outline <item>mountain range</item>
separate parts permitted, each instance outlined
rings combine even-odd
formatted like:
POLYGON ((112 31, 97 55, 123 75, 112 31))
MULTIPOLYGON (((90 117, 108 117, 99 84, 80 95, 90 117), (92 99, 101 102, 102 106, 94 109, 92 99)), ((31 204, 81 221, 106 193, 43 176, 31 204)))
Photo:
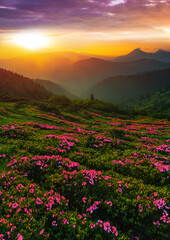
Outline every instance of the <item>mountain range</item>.
POLYGON ((108 78, 102 81, 86 91, 84 94, 86 97, 90 95, 90 93, 93 93, 95 98, 98 98, 107 101, 117 103, 124 103, 129 100, 137 98, 142 95, 159 89, 161 88, 168 87, 170 84, 170 69, 166 69, 164 70, 160 70, 147 73, 142 73, 133 75, 125 76, 116 76, 108 78))
POLYGON ((92 92, 96 98, 117 103, 121 103, 141 96, 142 95, 161 88, 170 85, 170 56, 170 52, 160 50, 155 53, 148 53, 144 52, 140 49, 136 49, 129 54, 117 58, 112 61, 99 58, 86 58, 87 56, 79 54, 69 53, 56 53, 33 55, 23 58, 14 59, 0 60, 0 66, 25 75, 30 75, 30 78, 1 69, 0 72, 0 96, 4 95, 26 97, 30 96, 35 99, 48 98, 52 94, 56 94, 65 95, 70 98, 89 98, 92 92), (43 75, 43 78, 38 77, 43 75))
POLYGON ((65 88, 71 89, 74 94, 81 96, 83 92, 90 88, 101 81, 109 77, 121 75, 127 75, 141 73, 170 68, 170 52, 160 50, 155 53, 146 53, 139 49, 136 49, 129 54, 124 56, 119 57, 111 60, 93 57, 93 58, 87 55, 72 53, 56 53, 38 54, 29 55, 24 57, 12 59, 0 60, 0 67, 8 69, 34 79, 46 79, 54 82, 65 88))
POLYGON ((131 75, 139 73, 148 72, 156 70, 166 69, 170 68, 170 63, 165 63, 150 59, 142 59, 137 61, 129 62, 113 62, 100 59, 96 58, 89 58, 91 59, 87 59, 79 61, 72 66, 68 72, 68 76, 63 79, 61 83, 72 88, 77 92, 81 94, 87 89, 91 87, 105 79, 109 77, 118 76, 122 75, 123 76, 127 75, 131 75))
POLYGON ((160 49, 154 53, 148 53, 143 51, 139 48, 138 48, 134 50, 128 54, 123 56, 119 56, 119 57, 112 59, 115 61, 121 62, 130 61, 136 61, 142 59, 153 59, 159 61, 165 62, 166 63, 170 63, 170 53, 169 51, 165 51, 160 49))

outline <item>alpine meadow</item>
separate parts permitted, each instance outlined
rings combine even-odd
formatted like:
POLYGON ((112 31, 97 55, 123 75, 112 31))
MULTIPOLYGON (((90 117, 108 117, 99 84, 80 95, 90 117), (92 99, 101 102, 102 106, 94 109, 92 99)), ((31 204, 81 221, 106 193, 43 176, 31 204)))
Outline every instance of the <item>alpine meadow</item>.
POLYGON ((170 0, 163 0, 54 0, 0 0, 0 7, 0 240, 166 240, 170 239, 169 223, 170 193, 169 175, 170 169, 170 17, 170 0))

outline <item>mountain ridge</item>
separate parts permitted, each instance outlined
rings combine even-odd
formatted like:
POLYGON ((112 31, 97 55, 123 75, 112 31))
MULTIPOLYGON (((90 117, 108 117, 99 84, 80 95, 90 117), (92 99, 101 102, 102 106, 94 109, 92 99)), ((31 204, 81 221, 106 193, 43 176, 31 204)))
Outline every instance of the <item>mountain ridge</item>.
POLYGON ((139 59, 138 61, 128 62, 113 62, 101 59, 95 58, 91 58, 89 59, 82 60, 74 64, 74 65, 69 72, 69 78, 62 79, 64 85, 65 82, 66 86, 68 86, 73 88, 77 91, 81 93, 83 93, 85 88, 86 89, 87 89, 98 83, 104 79, 109 77, 123 75, 128 75, 140 73, 153 71, 156 70, 166 69, 170 68, 170 63, 163 63, 159 61, 151 59, 139 59))
POLYGON ((94 97, 98 98, 102 100, 108 101, 120 104, 121 103, 138 97, 151 91, 153 91, 170 85, 170 67, 169 69, 154 71, 146 73, 141 73, 133 75, 124 76, 120 75, 121 76, 115 76, 108 78, 107 78, 90 88, 84 93, 84 97, 89 96, 89 94, 93 93, 94 97))
POLYGON ((11 71, 8 71, 4 69, 0 68, 0 97, 3 98, 9 97, 20 98, 28 98, 38 100, 46 99, 50 97, 51 95, 47 90, 40 85, 34 82, 33 80, 18 74, 11 71))
POLYGON ((45 89, 53 94, 62 95, 64 95, 70 98, 76 98, 78 97, 63 87, 49 80, 37 79, 32 80, 36 83, 37 83, 45 88, 45 89))
MULTIPOLYGON (((13 71, 24 75, 32 79, 47 79, 57 84, 66 89, 72 89, 73 95, 81 95, 85 90, 90 88, 104 79, 114 76, 125 75, 130 75, 158 70, 166 69, 170 68, 170 63, 164 62, 148 57, 154 55, 151 53, 146 53, 139 48, 134 50, 130 54, 134 59, 134 55, 140 55, 139 59, 131 61, 125 60, 127 61, 112 61, 105 59, 94 57, 79 59, 78 60, 68 58, 66 58, 66 54, 61 53, 59 58, 57 58, 55 53, 50 55, 46 58, 46 55, 42 55, 43 57, 39 59, 38 57, 33 57, 34 55, 30 58, 25 57, 22 62, 22 57, 19 61, 5 60, 5 62, 0 61, 0 66, 13 71)), ((169 56, 169 52, 158 50, 157 53, 153 53, 160 57, 165 56, 165 57, 169 56)))
POLYGON ((119 56, 113 59, 113 61, 117 61, 121 62, 128 61, 135 61, 141 59, 141 58, 152 59, 160 61, 167 63, 170 63, 170 51, 167 51, 160 49, 153 53, 151 52, 146 52, 142 50, 140 49, 142 48, 137 48, 135 49, 129 53, 125 55, 119 56))

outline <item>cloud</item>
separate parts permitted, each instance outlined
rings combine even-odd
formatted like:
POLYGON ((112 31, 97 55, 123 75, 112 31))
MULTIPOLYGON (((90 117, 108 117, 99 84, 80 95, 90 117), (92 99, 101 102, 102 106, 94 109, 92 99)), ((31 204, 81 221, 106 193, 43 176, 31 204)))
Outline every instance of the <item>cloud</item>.
POLYGON ((66 33, 62 33, 64 34, 56 34, 48 35, 48 37, 58 37, 66 35, 66 33))
POLYGON ((170 0, 93 0, 30 0, 1 0, 0 7, 0 28, 19 28, 42 27, 46 27, 50 26, 64 29, 65 28, 69 29, 98 31, 103 30, 113 30, 120 29, 123 31, 130 31, 137 28, 140 29, 152 29, 164 25, 168 26, 170 22, 170 0))

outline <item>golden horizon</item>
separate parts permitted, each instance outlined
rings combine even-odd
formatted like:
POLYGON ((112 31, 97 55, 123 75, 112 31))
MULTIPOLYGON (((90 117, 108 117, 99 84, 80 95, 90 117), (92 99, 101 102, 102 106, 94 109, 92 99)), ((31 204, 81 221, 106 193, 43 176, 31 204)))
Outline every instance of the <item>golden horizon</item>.
POLYGON ((151 31, 150 32, 142 30, 126 31, 119 30, 113 31, 103 31, 99 32, 87 31, 88 32, 70 31, 66 30, 61 31, 54 29, 34 29, 15 31, 11 30, 1 33, 0 43, 0 59, 7 58, 15 57, 32 54, 46 53, 57 52, 73 52, 83 54, 104 56, 107 57, 114 57, 126 54, 137 48, 141 48, 144 52, 154 52, 161 49, 168 51, 170 50, 170 31, 168 27, 158 27, 151 31))

